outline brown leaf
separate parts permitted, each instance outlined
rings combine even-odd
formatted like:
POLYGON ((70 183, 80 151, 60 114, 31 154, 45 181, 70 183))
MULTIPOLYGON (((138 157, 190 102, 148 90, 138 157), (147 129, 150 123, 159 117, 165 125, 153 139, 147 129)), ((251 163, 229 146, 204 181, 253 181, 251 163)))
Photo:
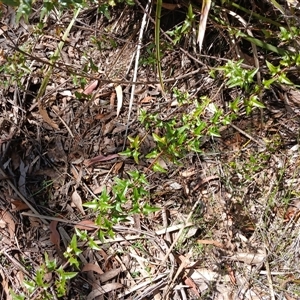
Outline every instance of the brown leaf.
POLYGON ((50 240, 59 250, 60 248, 60 236, 56 228, 56 227, 58 223, 57 221, 52 221, 49 226, 50 226, 50 240))
POLYGON ((119 275, 121 271, 121 268, 113 269, 108 271, 104 273, 102 269, 97 265, 89 263, 90 264, 87 264, 83 267, 82 272, 85 272, 92 271, 99 274, 99 276, 101 283, 107 282, 108 281, 119 275))
POLYGON ((82 269, 82 272, 86 272, 91 271, 95 272, 99 274, 103 274, 104 273, 102 269, 97 265, 90 263, 86 264, 82 269))
POLYGON ((190 287, 194 295, 198 297, 199 299, 200 297, 200 295, 197 289, 197 287, 194 281, 189 277, 187 277, 186 279, 185 277, 184 283, 190 287))
POLYGON ((91 159, 86 160, 84 161, 84 165, 87 166, 87 167, 99 162, 102 162, 111 160, 115 158, 117 158, 120 156, 117 154, 113 154, 111 155, 106 156, 100 155, 95 157, 91 159))
POLYGON ((106 186, 105 185, 101 185, 101 186, 93 188, 92 190, 94 194, 99 194, 103 192, 104 188, 106 188, 106 186))
POLYGON ((96 298, 97 297, 109 292, 119 289, 123 287, 123 285, 119 283, 111 283, 104 285, 99 288, 94 290, 87 296, 87 300, 92 300, 96 298))
POLYGON ((28 205, 22 201, 18 200, 14 200, 11 202, 12 206, 12 210, 15 211, 20 211, 24 210, 29 209, 28 205))
POLYGON ((1 219, 6 223, 8 227, 8 231, 10 236, 10 239, 13 240, 15 235, 15 223, 12 216, 9 211, 3 211, 5 212, 1 212, 1 219))
POLYGON ((88 95, 90 95, 98 86, 98 80, 96 80, 94 81, 87 86, 83 92, 83 94, 88 95))
POLYGON ((120 171, 123 167, 124 163, 122 162, 117 162, 114 166, 112 172, 114 174, 119 174, 120 171))
POLYGON ((147 96, 140 101, 140 102, 145 104, 146 103, 150 103, 152 101, 153 97, 151 96, 147 96))
POLYGON ((95 224, 92 220, 83 220, 81 221, 75 225, 75 228, 82 230, 88 230, 86 231, 98 229, 98 226, 96 225, 95 224))
POLYGON ((197 243, 202 244, 213 245, 219 248, 223 249, 226 247, 223 244, 217 241, 213 240, 197 240, 197 243))
POLYGON ((46 110, 40 102, 39 105, 39 112, 45 122, 53 128, 57 130, 59 129, 59 126, 51 119, 50 118, 46 110))
POLYGON ((80 196, 76 190, 72 193, 71 199, 73 203, 82 214, 85 215, 85 211, 83 210, 82 201, 82 200, 80 196))
POLYGON ((168 3, 162 3, 162 7, 169 10, 176 10, 174 9, 179 8, 182 6, 178 4, 168 3))

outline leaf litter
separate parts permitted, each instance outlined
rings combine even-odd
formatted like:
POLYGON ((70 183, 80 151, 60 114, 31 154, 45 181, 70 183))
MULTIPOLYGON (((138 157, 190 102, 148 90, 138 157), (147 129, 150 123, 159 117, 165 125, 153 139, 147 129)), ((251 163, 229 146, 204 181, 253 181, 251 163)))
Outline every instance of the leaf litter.
MULTIPOLYGON (((143 156, 137 165, 133 159, 122 157, 126 127, 130 136, 143 136, 143 153, 154 145, 152 133, 157 133, 160 128, 143 129, 137 119, 140 108, 147 109, 148 114, 159 113, 165 121, 184 112, 172 95, 163 96, 152 68, 140 66, 137 81, 147 79, 141 86, 141 94, 137 88, 131 118, 127 123, 130 84, 128 78, 134 76, 130 66, 138 39, 129 28, 125 13, 120 17, 121 8, 117 7, 112 10, 111 24, 102 16, 96 23, 92 10, 83 11, 76 20, 83 26, 75 26, 61 52, 62 60, 49 79, 43 104, 36 100, 36 94, 42 83, 43 75, 40 70, 48 60, 48 55, 58 47, 57 27, 50 22, 45 34, 36 43, 30 36, 27 41, 33 45, 32 56, 26 56, 27 62, 32 62, 30 72, 22 74, 22 81, 27 86, 25 90, 14 84, 0 90, 1 102, 1 181, 1 249, 5 249, 1 270, 2 288, 9 300, 9 288, 20 293, 24 290, 17 278, 28 276, 27 267, 32 264, 36 273, 46 251, 53 259, 61 260, 58 249, 65 251, 75 228, 88 231, 94 237, 100 226, 93 225, 97 214, 83 208, 83 203, 91 200, 105 188, 111 193, 114 176, 126 177, 129 171, 136 170, 145 171, 149 179, 152 203, 164 209, 146 216, 135 216, 113 227, 116 236, 94 241, 100 250, 90 249, 85 242, 77 242, 82 249, 80 275, 70 281, 70 291, 87 299, 95 299, 104 295, 110 299, 192 299, 209 295, 213 299, 261 299, 270 294, 271 288, 286 287, 275 291, 279 295, 295 295, 297 291, 297 279, 289 279, 290 273, 297 273, 299 201, 298 196, 299 155, 292 131, 297 132, 300 124, 294 117, 284 119, 285 112, 298 114, 296 108, 290 109, 293 101, 297 101, 298 90, 282 87, 281 93, 291 96, 291 103, 284 97, 284 106, 276 105, 267 97, 266 101, 269 130, 259 131, 255 116, 238 119, 234 124, 239 130, 227 126, 217 138, 204 141, 202 154, 190 153, 182 158, 180 166, 162 158, 157 161, 167 174, 153 173, 150 167, 154 160, 143 156), (276 148, 267 159, 257 158, 255 171, 251 174, 249 163, 254 155, 260 153, 257 141, 275 138, 276 132, 281 132, 282 145, 292 143, 293 147, 276 148), (91 31, 99 31, 111 25, 111 32, 103 34, 103 50, 99 51, 90 40, 91 31), (95 74, 83 73, 82 68, 87 66, 90 57, 98 70, 95 74), (83 75, 84 83, 76 83, 75 73, 83 75), (106 38, 110 36, 118 44, 115 49, 106 38), (273 276, 273 286, 267 281, 273 276), (86 55, 82 49, 90 49, 86 55)), ((194 74, 194 59, 181 50, 163 58, 165 66, 174 66, 175 82, 166 80, 165 90, 176 87, 184 91, 195 91, 194 98, 212 93, 218 82, 207 83, 205 70, 194 74), (191 77, 177 79, 191 72, 191 77)), ((1 49, 1 65, 8 55, 22 53, 4 45, 1 49)), ((229 92, 216 86, 220 92, 215 102, 221 101, 222 96, 228 97, 229 92)), ((14 34, 27 37, 26 29, 16 26, 14 34)), ((166 9, 176 12, 178 5, 163 5, 166 9)), ((167 80, 172 71, 165 68, 163 73, 167 80)), ((138 20, 140 13, 136 8, 133 13, 138 20)), ((69 23, 63 20, 62 25, 65 29, 69 23)), ((8 80, 4 72, 1 77, 8 80)))

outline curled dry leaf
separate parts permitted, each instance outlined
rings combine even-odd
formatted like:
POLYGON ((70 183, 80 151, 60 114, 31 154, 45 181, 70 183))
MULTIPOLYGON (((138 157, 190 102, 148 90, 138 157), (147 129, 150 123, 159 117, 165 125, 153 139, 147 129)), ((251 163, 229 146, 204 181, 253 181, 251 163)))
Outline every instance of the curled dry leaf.
POLYGON ((13 240, 15 235, 15 223, 10 212, 6 211, 2 211, 0 216, 2 221, 4 221, 8 227, 8 231, 10 236, 10 239, 13 240))
POLYGON ((50 118, 46 110, 40 102, 39 100, 39 112, 45 122, 53 128, 57 130, 59 129, 59 126, 51 119, 50 118))
POLYGON ((83 215, 85 215, 85 211, 83 210, 82 201, 81 197, 80 196, 76 190, 75 190, 72 195, 71 198, 72 202, 83 215))
POLYGON ((90 95, 98 86, 98 81, 96 80, 94 81, 87 86, 83 92, 83 94, 88 95, 90 95))
POLYGON ((117 98, 117 115, 118 117, 121 110, 123 102, 123 94, 121 85, 119 85, 115 87, 117 98))

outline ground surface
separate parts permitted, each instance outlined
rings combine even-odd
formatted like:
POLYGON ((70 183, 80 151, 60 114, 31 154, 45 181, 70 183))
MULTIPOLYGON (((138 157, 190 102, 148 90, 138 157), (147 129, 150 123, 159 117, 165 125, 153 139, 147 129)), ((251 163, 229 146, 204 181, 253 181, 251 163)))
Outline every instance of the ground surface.
MULTIPOLYGON (((242 106, 232 124, 217 127, 220 135, 204 134, 196 144, 201 153, 175 143, 180 152, 175 161, 170 153, 152 158, 145 157, 156 145, 155 136, 171 135, 162 124, 174 120, 174 128, 181 126, 183 116, 193 115, 196 107, 206 99, 226 112, 230 101, 244 96, 245 90, 227 87, 222 76, 210 77, 211 68, 225 65, 228 60, 244 58, 244 68, 254 69, 252 44, 237 39, 234 45, 229 42, 228 31, 217 22, 215 9, 209 21, 201 57, 192 31, 175 46, 162 34, 185 21, 187 5, 183 4, 163 7, 161 23, 162 68, 164 81, 164 92, 159 82, 153 51, 155 7, 145 28, 131 114, 128 121, 135 57, 143 12, 141 6, 129 7, 121 4, 109 9, 110 19, 97 12, 96 5, 81 10, 50 73, 50 60, 73 16, 73 10, 66 10, 61 14, 52 13, 43 19, 43 27, 38 27, 41 5, 37 2, 27 22, 16 23, 14 10, 3 5, 0 32, 1 91, 0 96, 1 172, 0 176, 1 232, 1 299, 11 299, 10 289, 17 295, 26 294, 26 299, 54 299, 58 297, 56 288, 57 272, 46 271, 42 276, 47 285, 48 297, 43 290, 35 288, 31 294, 24 287, 24 281, 36 281, 36 274, 45 262, 45 253, 67 272, 78 271, 78 275, 66 282, 66 299, 299 299, 299 230, 298 215, 300 211, 299 192, 299 116, 296 105, 300 98, 299 89, 278 85, 259 94, 266 108, 246 114, 242 106), (112 199, 117 198, 116 179, 129 180, 131 171, 139 171, 149 182, 144 185, 147 203, 160 209, 147 215, 137 211, 113 225, 114 236, 99 240, 99 228, 88 227, 88 235, 94 238, 94 247, 78 238, 78 248, 83 251, 78 258, 78 269, 66 262, 65 252, 76 229, 86 229, 83 224, 91 226, 101 213, 83 206, 107 191, 112 199), (138 138, 139 160, 119 154, 132 146, 126 135, 138 138), (152 119, 143 124, 139 120, 143 108, 148 116, 156 114, 159 121, 152 119), (51 74, 43 95, 37 95, 46 75, 51 74), (157 161, 166 172, 154 172, 152 168, 157 161), (182 106, 178 94, 186 96, 182 106)), ((253 12, 267 11, 270 18, 279 18, 278 11, 266 3, 253 4, 253 12)), ((276 62, 270 53, 259 50, 260 72, 264 76, 266 59, 276 62)), ((210 121, 213 107, 208 105, 197 118, 210 121)), ((221 12, 235 28, 240 28, 228 12, 221 12)), ((133 204, 131 193, 123 205, 124 212, 133 204)), ((296 71, 288 74, 293 81, 300 74, 296 71)), ((107 214, 110 222, 115 216, 107 214)), ((195 8, 196 20, 200 12, 195 8)), ((262 23, 256 22, 256 31, 262 23)))

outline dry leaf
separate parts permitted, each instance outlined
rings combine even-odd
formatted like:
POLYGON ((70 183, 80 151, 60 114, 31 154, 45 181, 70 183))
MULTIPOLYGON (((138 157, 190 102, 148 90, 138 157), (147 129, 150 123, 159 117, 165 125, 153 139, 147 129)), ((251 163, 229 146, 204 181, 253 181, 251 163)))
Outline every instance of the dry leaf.
POLYGON ((8 231, 10 236, 10 239, 13 240, 15 235, 15 223, 11 214, 7 211, 3 212, 1 212, 1 219, 6 223, 8 227, 8 231))
POLYGON ((123 94, 121 85, 119 85, 115 87, 117 98, 117 116, 119 116, 120 111, 122 107, 123 101, 123 94))
POLYGON ((99 296, 103 295, 104 294, 112 291, 115 290, 119 289, 123 287, 123 285, 119 283, 111 283, 104 285, 99 288, 94 290, 87 296, 87 300, 92 300, 99 296))
POLYGON ((27 172, 29 168, 29 166, 25 166, 24 162, 21 160, 19 168, 20 174, 18 182, 18 186, 21 193, 25 196, 27 195, 26 192, 27 192, 26 187, 26 180, 27 172))
POLYGON ((98 194, 102 193, 104 189, 106 186, 105 185, 101 185, 101 186, 93 188, 92 190, 94 194, 98 194))
POLYGON ((12 210, 15 211, 20 211, 24 210, 29 209, 28 205, 22 201, 18 200, 14 200, 11 202, 12 206, 12 210))
POLYGON ((80 196, 76 190, 75 190, 72 195, 71 198, 72 202, 83 215, 85 215, 85 211, 83 210, 82 201, 81 197, 80 196))
POLYGON ((201 53, 203 41, 206 28, 207 21, 208 15, 210 8, 211 4, 211 0, 207 0, 202 2, 201 16, 200 19, 198 31, 198 36, 197 41, 199 45, 200 51, 201 53))
POLYGON ((94 81, 88 85, 84 91, 83 90, 83 94, 88 95, 89 95, 97 88, 98 84, 98 80, 96 80, 94 81))
POLYGON ((162 3, 162 7, 169 10, 175 10, 176 8, 180 8, 181 6, 180 4, 166 3, 162 3))
POLYGON ((60 236, 56 228, 56 227, 58 223, 57 221, 52 221, 49 226, 50 228, 50 240, 59 250, 60 248, 60 236))
POLYGON ((186 279, 185 277, 184 283, 191 288, 192 293, 199 298, 201 297, 197 289, 197 286, 193 280, 189 277, 187 277, 186 279))
POLYGON ((102 269, 97 265, 90 263, 86 264, 82 269, 82 272, 85 272, 92 271, 99 274, 103 274, 104 273, 102 269))
POLYGON ((59 129, 59 126, 51 119, 50 118, 48 115, 47 111, 46 110, 39 101, 39 106, 38 104, 39 110, 39 112, 45 122, 53 128, 57 130, 59 129))
POLYGON ((115 158, 117 158, 120 156, 117 154, 113 154, 111 155, 106 156, 100 155, 95 157, 91 159, 86 160, 84 161, 84 165, 88 167, 96 163, 101 162, 107 161, 111 160, 115 158))
POLYGON ((59 92, 60 95, 67 97, 71 97, 72 96, 72 92, 70 90, 67 90, 59 92))
POLYGON ((110 98, 110 110, 113 110, 115 105, 115 103, 116 93, 112 92, 110 98))
POLYGON ((116 268, 118 269, 113 269, 102 274, 101 273, 99 277, 101 282, 102 283, 103 283, 110 280, 115 277, 118 276, 121 271, 121 268, 116 268))
POLYGON ((182 172, 180 172, 180 175, 184 177, 190 177, 196 174, 197 172, 193 166, 192 168, 190 168, 182 172))
POLYGON ((207 282, 219 280, 221 279, 221 280, 226 282, 230 282, 230 278, 229 275, 221 275, 220 273, 213 271, 209 269, 204 268, 200 268, 198 269, 194 269, 191 275, 189 276, 195 281, 203 281, 207 282))
POLYGON ((88 230, 86 231, 98 229, 98 226, 96 225, 95 224, 92 220, 83 220, 81 221, 75 225, 75 228, 82 230, 88 230))
POLYGON ((213 240, 197 240, 197 243, 202 244, 213 245, 219 248, 225 249, 225 246, 221 243, 217 241, 213 240))
POLYGON ((141 102, 141 103, 145 104, 146 103, 150 103, 152 101, 153 97, 151 96, 147 96, 139 102, 141 102))
POLYGON ((243 262, 250 265, 257 264, 259 264, 263 262, 265 258, 265 254, 261 253, 247 253, 239 252, 241 253, 237 253, 229 258, 230 260, 239 261, 243 262))
MULTIPOLYGON (((4 291, 6 295, 6 297, 3 295, 1 295, 1 298, 4 299, 8 300, 12 300, 12 298, 10 290, 8 281, 6 280, 7 276, 5 276, 3 271, 0 268, 0 273, 2 281, 1 284, 2 288, 4 291)), ((24 281, 20 281, 21 283, 24 281)))
POLYGON ((114 166, 112 172, 114 174, 119 174, 120 171, 123 167, 124 163, 122 162, 117 162, 114 166))

